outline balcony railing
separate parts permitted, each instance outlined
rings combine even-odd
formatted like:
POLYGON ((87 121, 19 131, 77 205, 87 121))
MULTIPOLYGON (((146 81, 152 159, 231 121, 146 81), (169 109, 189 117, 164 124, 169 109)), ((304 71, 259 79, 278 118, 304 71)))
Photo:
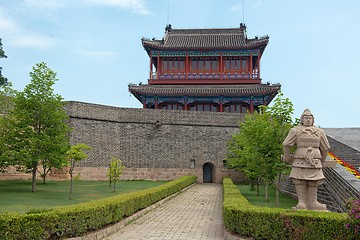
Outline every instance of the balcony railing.
POLYGON ((155 72, 154 71, 151 75, 151 80, 158 80, 165 79, 170 80, 175 79, 173 80, 182 79, 259 79, 259 75, 257 72, 252 74, 248 73, 222 73, 224 74, 216 73, 188 73, 190 74, 182 73, 165 73, 159 74, 155 72))

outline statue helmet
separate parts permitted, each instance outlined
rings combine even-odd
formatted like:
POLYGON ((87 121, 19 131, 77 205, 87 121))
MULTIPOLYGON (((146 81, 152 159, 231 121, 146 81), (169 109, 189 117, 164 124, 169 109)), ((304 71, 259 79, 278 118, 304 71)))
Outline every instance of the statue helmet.
POLYGON ((301 124, 303 124, 303 117, 306 116, 312 116, 313 120, 312 125, 314 122, 314 117, 310 110, 307 108, 303 111, 303 112, 301 116, 301 124))

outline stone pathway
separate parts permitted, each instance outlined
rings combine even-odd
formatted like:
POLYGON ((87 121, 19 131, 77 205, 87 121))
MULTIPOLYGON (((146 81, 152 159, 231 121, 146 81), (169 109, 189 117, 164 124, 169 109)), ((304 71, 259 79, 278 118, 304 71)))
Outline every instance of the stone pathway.
POLYGON ((224 239, 224 230, 222 218, 222 203, 223 199, 222 192, 222 185, 218 184, 197 184, 170 200, 126 226, 122 228, 117 232, 105 238, 107 240, 117 240, 121 239, 132 240, 210 240, 220 240, 224 239))

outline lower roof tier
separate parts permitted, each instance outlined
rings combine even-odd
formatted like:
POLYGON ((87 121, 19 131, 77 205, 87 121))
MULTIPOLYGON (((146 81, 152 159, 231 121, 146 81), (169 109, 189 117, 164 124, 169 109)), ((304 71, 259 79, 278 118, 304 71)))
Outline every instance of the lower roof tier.
POLYGON ((268 105, 282 87, 278 84, 271 85, 269 84, 227 85, 155 85, 143 84, 139 85, 129 84, 129 91, 142 103, 147 100, 170 101, 173 99, 179 98, 194 99, 208 101, 212 98, 222 99, 225 101, 236 101, 245 98, 251 99, 252 98, 260 98, 266 101, 268 105))

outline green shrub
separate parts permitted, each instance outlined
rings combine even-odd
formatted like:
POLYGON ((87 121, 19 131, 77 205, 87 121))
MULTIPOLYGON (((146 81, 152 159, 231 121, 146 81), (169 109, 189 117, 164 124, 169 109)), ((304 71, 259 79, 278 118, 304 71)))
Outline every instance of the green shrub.
POLYGON ((0 240, 25 239, 54 239, 79 236, 89 231, 100 229, 107 225, 115 223, 127 216, 129 216, 142 209, 147 207, 156 202, 173 194, 190 185, 196 181, 196 177, 192 176, 185 176, 159 186, 135 192, 73 205, 56 208, 44 211, 30 211, 26 214, 12 213, 5 213, 0 215, 0 240))
POLYGON ((241 194, 236 185, 232 183, 231 179, 226 178, 223 180, 224 192, 224 223, 227 230, 242 236, 248 236, 257 239, 307 239, 311 240, 328 239, 356 239, 353 232, 344 227, 349 220, 347 214, 301 210, 290 210, 255 206, 248 202, 241 194))

